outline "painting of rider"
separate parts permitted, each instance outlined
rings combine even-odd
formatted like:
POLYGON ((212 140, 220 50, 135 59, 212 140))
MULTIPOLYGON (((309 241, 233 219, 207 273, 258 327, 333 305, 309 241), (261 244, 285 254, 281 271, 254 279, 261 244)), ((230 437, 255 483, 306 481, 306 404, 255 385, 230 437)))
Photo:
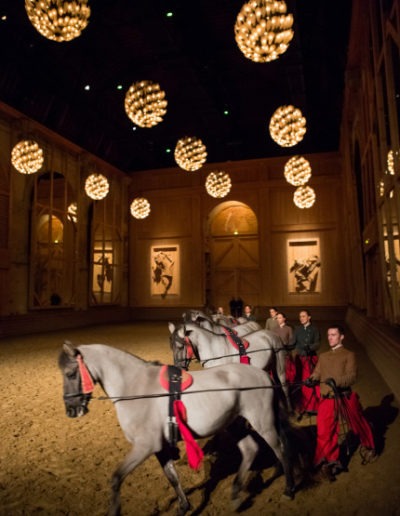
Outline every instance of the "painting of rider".
POLYGON ((151 294, 154 296, 159 296, 163 299, 171 295, 180 295, 179 274, 179 246, 175 245, 176 246, 153 246, 151 250, 151 294))
POLYGON ((306 240, 288 240, 288 247, 289 292, 298 293, 312 293, 321 291, 321 274, 320 276, 321 261, 319 255, 319 243, 318 239, 308 239, 306 240))

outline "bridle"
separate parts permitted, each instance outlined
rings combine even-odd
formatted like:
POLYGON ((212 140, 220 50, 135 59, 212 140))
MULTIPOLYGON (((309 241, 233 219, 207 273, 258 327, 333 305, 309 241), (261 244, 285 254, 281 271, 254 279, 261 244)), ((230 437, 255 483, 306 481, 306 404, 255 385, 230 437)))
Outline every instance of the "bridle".
MULTIPOLYGON (((75 357, 78 364, 79 382, 80 390, 76 392, 65 394, 64 392, 63 398, 66 403, 69 399, 81 397, 82 398, 81 403, 84 413, 88 413, 88 405, 91 398, 94 387, 94 382, 90 373, 85 363, 84 363, 82 355, 79 352, 75 357)), ((76 408, 66 404, 67 412, 75 415, 76 408)))
MULTIPOLYGON (((186 353, 184 359, 180 359, 178 364, 175 360, 175 365, 188 371, 190 363, 194 358, 204 366, 204 364, 210 361, 214 361, 225 358, 240 356, 240 353, 236 352, 208 358, 201 358, 199 354, 197 346, 193 345, 193 344, 188 336, 180 337, 176 330, 171 338, 171 342, 177 342, 184 348, 186 353)), ((254 354, 259 352, 270 351, 274 353, 275 355, 280 352, 285 352, 285 348, 283 347, 278 349, 270 348, 264 348, 256 350, 248 351, 247 354, 254 354)), ((225 336, 225 334, 216 333, 211 330, 207 330, 217 336, 225 336)), ((183 325, 184 333, 186 333, 186 329, 183 325)), ((173 345, 171 345, 172 349, 173 345)))
POLYGON ((200 361, 200 359, 197 348, 193 345, 188 336, 180 337, 176 331, 173 337, 174 342, 179 343, 185 351, 185 357, 178 361, 174 360, 175 364, 185 370, 189 369, 190 362, 195 358, 196 360, 200 361))

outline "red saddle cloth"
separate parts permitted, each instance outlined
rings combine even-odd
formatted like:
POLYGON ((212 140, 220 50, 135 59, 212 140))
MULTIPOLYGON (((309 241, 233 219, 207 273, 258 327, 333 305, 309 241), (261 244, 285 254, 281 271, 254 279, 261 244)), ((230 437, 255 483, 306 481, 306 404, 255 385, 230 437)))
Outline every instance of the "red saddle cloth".
POLYGON ((246 354, 245 350, 249 347, 249 342, 244 339, 242 339, 237 335, 235 331, 227 327, 223 327, 224 331, 227 338, 231 345, 240 352, 240 363, 246 364, 250 364, 250 358, 246 354))
MULTIPOLYGON (((186 409, 182 401, 178 399, 173 401, 173 412, 180 432, 185 444, 189 466, 193 469, 197 470, 200 468, 204 454, 202 450, 194 438, 187 424, 187 418, 186 409)), ((159 378, 161 386, 169 392, 170 390, 169 382, 168 365, 163 365, 161 368, 159 378)), ((186 370, 181 370, 182 379, 181 380, 181 391, 183 391, 193 384, 193 377, 186 370)))

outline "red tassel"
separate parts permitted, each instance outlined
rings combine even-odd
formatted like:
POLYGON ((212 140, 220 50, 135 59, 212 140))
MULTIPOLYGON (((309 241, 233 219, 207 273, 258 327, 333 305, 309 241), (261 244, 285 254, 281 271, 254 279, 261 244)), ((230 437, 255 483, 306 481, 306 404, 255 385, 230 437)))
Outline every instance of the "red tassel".
POLYGON ((82 356, 78 354, 77 357, 81 379, 82 391, 84 394, 88 394, 93 392, 94 388, 94 385, 92 379, 88 370, 86 366, 83 361, 82 356))
POLYGON ((203 451, 193 437, 186 423, 186 408, 181 400, 175 400, 173 404, 174 414, 177 421, 179 430, 185 442, 186 449, 188 460, 189 466, 193 469, 198 470, 202 462, 204 454, 203 451))

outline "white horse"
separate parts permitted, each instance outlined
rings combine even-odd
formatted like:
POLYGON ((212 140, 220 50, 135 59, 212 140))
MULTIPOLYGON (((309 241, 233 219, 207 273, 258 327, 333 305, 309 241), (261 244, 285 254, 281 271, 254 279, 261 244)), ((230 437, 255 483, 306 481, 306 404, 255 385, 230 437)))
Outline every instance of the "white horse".
MULTIPOLYGON (((65 343, 59 357, 59 364, 63 377, 63 387, 66 412, 69 417, 82 416, 87 413, 94 383, 98 382, 114 404, 121 429, 133 447, 112 475, 112 496, 109 514, 113 516, 120 514, 120 488, 126 476, 151 455, 155 454, 168 480, 176 492, 179 502, 178 514, 183 515, 189 510, 190 505, 181 485, 173 461, 175 444, 170 442, 168 419, 171 393, 162 389, 160 382, 161 364, 145 361, 129 353, 101 344, 82 345, 74 349, 69 343, 65 343)), ((279 437, 275 428, 272 385, 269 377, 256 367, 229 364, 202 371, 191 372, 193 383, 180 394, 186 410, 186 427, 197 437, 208 437, 226 428, 241 416, 249 422, 253 430, 257 432, 271 448, 282 465, 286 479, 285 496, 293 499, 295 487, 284 444, 279 437)), ((232 500, 237 503, 244 488, 248 471, 258 451, 258 446, 247 427, 245 436, 237 443, 243 458, 232 486, 232 500)))
POLYGON ((255 331, 261 330, 263 328, 255 321, 249 321, 245 318, 241 317, 235 319, 230 316, 226 316, 222 314, 212 314, 210 317, 200 310, 190 310, 189 312, 183 314, 183 320, 189 322, 194 322, 198 324, 202 327, 208 329, 217 333, 221 333, 221 326, 229 328, 234 328, 237 335, 241 337, 255 331))
MULTIPOLYGON (((272 332, 261 328, 256 321, 247 321, 242 324, 237 324, 232 328, 238 337, 246 340, 249 344, 247 351, 251 364, 261 368, 275 373, 284 393, 288 411, 293 411, 289 393, 289 387, 286 381, 286 350, 279 336, 272 332)), ((209 333, 202 334, 202 341, 199 349, 197 335, 188 336, 189 342, 195 341, 200 361, 205 368, 217 364, 240 361, 240 356, 228 342, 223 324, 219 324, 202 312, 197 310, 191 310, 183 315, 183 319, 191 321, 209 333), (224 341, 217 337, 223 336, 224 341)), ((171 322, 169 327, 171 335, 170 340, 173 351, 175 364, 185 368, 190 362, 184 361, 188 358, 187 351, 180 343, 185 347, 185 338, 182 342, 183 334, 182 329, 179 338, 173 339, 175 329, 171 322)), ((190 324, 186 326, 190 329, 190 324)))

